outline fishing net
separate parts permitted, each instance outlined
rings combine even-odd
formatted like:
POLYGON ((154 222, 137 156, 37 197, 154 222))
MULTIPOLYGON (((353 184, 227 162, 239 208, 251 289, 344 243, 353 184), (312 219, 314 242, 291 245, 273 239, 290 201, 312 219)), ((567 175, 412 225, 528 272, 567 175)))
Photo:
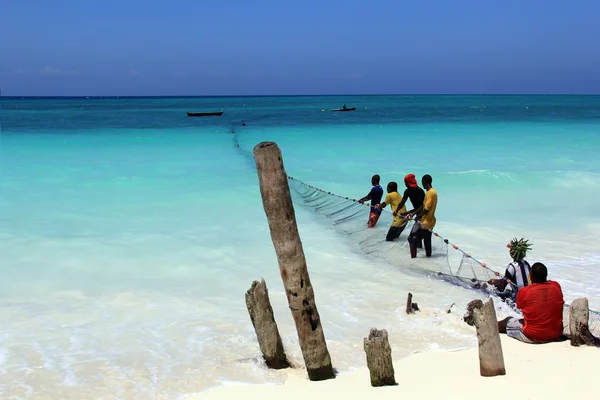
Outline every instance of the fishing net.
MULTIPOLYGON (((362 204, 355 199, 339 195, 308 184, 295 177, 288 176, 288 181, 292 196, 296 203, 309 208, 330 220, 334 227, 355 245, 355 249, 370 257, 375 257, 407 272, 421 274, 439 279, 472 290, 482 291, 492 296, 500 298, 517 311, 515 306, 507 292, 499 292, 487 283, 490 279, 496 279, 503 276, 444 237, 434 230, 431 237, 432 255, 426 258, 424 246, 418 249, 416 258, 411 258, 409 248, 408 237, 416 222, 408 220, 400 236, 392 242, 386 241, 386 234, 393 221, 393 216, 389 208, 384 208, 375 227, 367 227, 370 206, 368 203, 362 204)), ((590 309, 589 326, 590 330, 596 337, 600 337, 600 313, 590 309)), ((240 146, 235 128, 232 131, 234 144, 241 154, 253 161, 253 154, 240 146)), ((569 305, 565 305, 563 319, 567 323, 563 333, 569 337, 568 323, 570 315, 569 305)))
POLYGON ((415 222, 408 220, 399 238, 391 242, 386 242, 386 234, 393 220, 392 212, 388 208, 384 208, 375 227, 367 228, 367 220, 370 208, 369 204, 361 204, 356 200, 334 194, 312 186, 290 176, 289 184, 296 198, 300 200, 303 205, 311 208, 316 212, 330 219, 333 225, 349 239, 355 242, 358 248, 365 254, 379 258, 397 267, 438 277, 469 288, 480 288, 481 284, 497 276, 494 271, 485 268, 485 264, 479 263, 468 254, 461 251, 453 257, 449 252, 449 246, 454 246, 434 231, 432 235, 432 252, 431 257, 425 257, 425 248, 419 249, 417 258, 411 258, 407 239, 415 222))

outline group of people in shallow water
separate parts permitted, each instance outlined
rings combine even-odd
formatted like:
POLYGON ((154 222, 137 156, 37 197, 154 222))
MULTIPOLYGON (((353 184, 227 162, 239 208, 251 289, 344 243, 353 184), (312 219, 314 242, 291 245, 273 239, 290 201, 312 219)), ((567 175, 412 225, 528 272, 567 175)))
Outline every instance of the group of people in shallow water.
POLYGON ((414 174, 409 174, 404 177, 405 189, 402 196, 398 191, 398 184, 394 181, 387 183, 387 195, 382 203, 383 189, 380 184, 380 175, 374 175, 371 180, 372 190, 365 196, 357 201, 362 204, 366 201, 371 201, 370 213, 367 223, 368 227, 375 227, 383 208, 389 205, 393 215, 393 221, 386 235, 386 241, 393 241, 399 237, 410 220, 414 219, 415 222, 408 237, 411 257, 415 258, 417 254, 417 248, 425 247, 426 257, 432 257, 432 246, 431 242, 432 230, 436 223, 435 212, 437 205, 437 192, 432 186, 432 177, 428 174, 423 176, 421 181, 424 188, 419 187, 414 174), (409 199, 413 208, 407 212, 406 203, 409 199))
MULTIPOLYGON (((515 238, 507 245, 512 261, 507 267, 504 276, 478 285, 480 288, 489 289, 504 300, 516 304, 516 308, 522 311, 523 318, 510 317, 498 322, 499 333, 505 333, 510 337, 526 343, 546 343, 563 339, 563 318, 564 300, 561 287, 558 282, 547 279, 548 269, 542 262, 536 262, 531 266, 525 259, 527 252, 532 247, 528 240, 515 238)), ((392 181, 387 184, 387 194, 383 202, 383 189, 380 184, 380 175, 374 175, 371 180, 372 187, 369 193, 357 201, 362 204, 369 200, 371 204, 367 225, 371 228, 376 225, 383 209, 389 205, 394 218, 386 236, 386 241, 393 241, 400 237, 409 220, 415 220, 408 238, 411 258, 417 257, 417 249, 424 246, 426 257, 432 257, 432 231, 436 223, 437 192, 432 186, 432 177, 427 174, 421 178, 422 188, 418 184, 414 174, 409 174, 404 177, 405 188, 403 195, 399 195, 397 182, 392 181), (407 212, 406 203, 409 199, 413 208, 407 212)))

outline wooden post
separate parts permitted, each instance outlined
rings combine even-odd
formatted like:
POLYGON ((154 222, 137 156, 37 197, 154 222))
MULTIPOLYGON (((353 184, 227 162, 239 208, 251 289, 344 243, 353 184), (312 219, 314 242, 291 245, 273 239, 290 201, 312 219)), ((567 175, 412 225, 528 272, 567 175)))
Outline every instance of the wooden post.
POLYGON ((581 298, 573 301, 570 307, 569 329, 571 334, 571 345, 576 347, 582 345, 595 346, 599 344, 597 339, 593 336, 589 330, 589 307, 587 298, 581 298))
POLYGON ((388 341, 388 334, 385 329, 379 330, 372 328, 367 338, 364 338, 364 349, 366 353, 367 364, 370 374, 371 385, 374 387, 390 385, 396 385, 394 374, 394 369, 391 354, 391 348, 388 341))
POLYGON ((310 280, 302 245, 295 218, 295 213, 280 150, 276 143, 270 142, 261 142, 254 147, 253 152, 256 164, 264 210, 268 220, 272 240, 278 260, 280 271, 289 305, 296 327, 309 379, 313 381, 335 378, 335 376, 315 300, 314 292, 310 280))
POLYGON ((254 281, 245 295, 246 305, 254 328, 257 336, 258 343, 266 363, 269 368, 278 369, 288 368, 289 364, 286 356, 284 350, 280 335, 275 321, 272 307, 269 299, 268 292, 265 280, 261 278, 261 282, 254 281))
POLYGON ((484 305, 481 301, 478 303, 472 302, 473 306, 473 321, 476 327, 477 333, 481 376, 488 377, 506 374, 505 367, 496 314, 493 300, 491 297, 484 305))
POLYGON ((412 293, 409 292, 407 297, 406 306, 406 312, 407 314, 411 314, 413 313, 412 306, 412 293))
POLYGON ((419 311, 418 304, 416 303, 412 303, 412 297, 413 297, 412 293, 409 292, 407 297, 406 308, 406 313, 408 314, 412 314, 416 311, 419 311))

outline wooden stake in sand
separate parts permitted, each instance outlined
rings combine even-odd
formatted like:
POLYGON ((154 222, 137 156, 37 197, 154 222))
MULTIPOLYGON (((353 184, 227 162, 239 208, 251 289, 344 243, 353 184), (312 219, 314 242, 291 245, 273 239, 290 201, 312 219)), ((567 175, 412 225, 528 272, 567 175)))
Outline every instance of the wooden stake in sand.
POLYGON ((276 143, 270 142, 261 142, 254 147, 253 152, 257 168, 261 195, 270 230, 272 241, 277 255, 280 271, 289 305, 294 319, 309 379, 314 381, 334 378, 335 376, 316 305, 315 299, 295 218, 295 213, 280 150, 276 143))
POLYGON ((571 346, 577 346, 586 345, 593 346, 598 345, 598 340, 593 336, 589 330, 589 307, 587 298, 581 298, 573 301, 570 307, 569 329, 571 334, 571 346))
POLYGON ((364 338, 364 349, 366 353, 367 364, 370 374, 371 385, 374 387, 390 385, 396 385, 394 374, 394 369, 391 354, 391 348, 388 341, 388 334, 386 330, 379 330, 372 328, 367 338, 364 338))
POLYGON ((496 314, 493 299, 491 297, 485 305, 480 300, 476 300, 470 303, 468 307, 472 309, 473 321, 477 331, 480 367, 480 372, 481 376, 488 377, 506 374, 505 367, 496 314))
POLYGON ((416 303, 412 303, 412 299, 413 297, 412 293, 409 292, 407 297, 406 308, 406 313, 408 314, 412 314, 416 311, 419 311, 418 304, 416 303))
POLYGON ((261 278, 261 282, 254 281, 245 295, 246 305, 254 328, 256 333, 260 348, 267 365, 269 368, 278 369, 288 368, 289 364, 286 356, 284 350, 280 335, 275 321, 272 307, 269 299, 268 292, 265 280, 261 278))

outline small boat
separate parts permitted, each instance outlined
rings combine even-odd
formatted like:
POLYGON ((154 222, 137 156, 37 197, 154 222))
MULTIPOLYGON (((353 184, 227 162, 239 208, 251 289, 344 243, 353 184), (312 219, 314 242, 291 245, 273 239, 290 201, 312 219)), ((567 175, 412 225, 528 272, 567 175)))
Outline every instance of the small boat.
POLYGON ((347 108, 345 104, 342 108, 334 109, 330 111, 337 112, 353 111, 356 110, 356 107, 353 107, 347 108))
POLYGON ((219 112, 187 112, 187 116, 190 117, 195 117, 214 116, 221 116, 224 112, 225 111, 221 111, 219 112))

